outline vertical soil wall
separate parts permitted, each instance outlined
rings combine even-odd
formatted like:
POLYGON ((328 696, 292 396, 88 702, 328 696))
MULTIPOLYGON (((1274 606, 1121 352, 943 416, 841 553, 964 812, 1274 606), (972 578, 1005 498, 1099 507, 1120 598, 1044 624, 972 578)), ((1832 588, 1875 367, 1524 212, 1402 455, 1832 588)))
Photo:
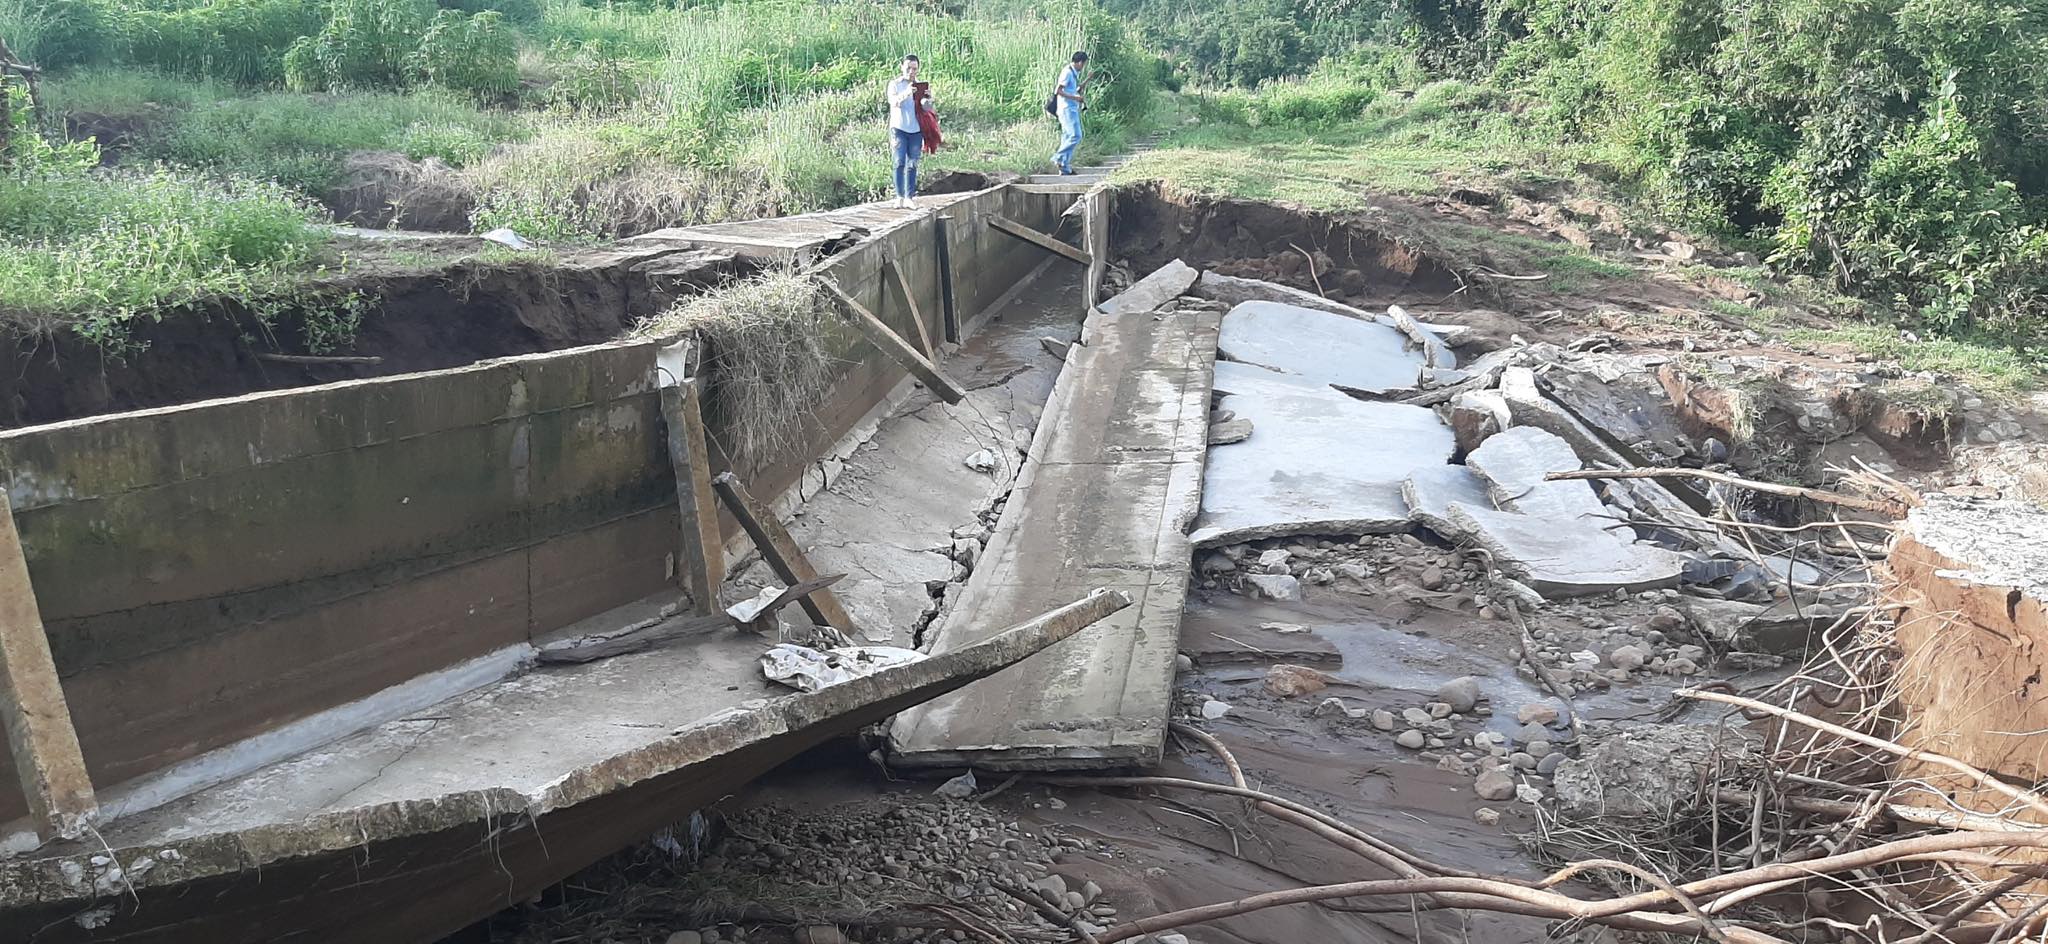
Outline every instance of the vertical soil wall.
MULTIPOLYGON (((679 524, 654 375, 654 341, 621 341, 421 373, 347 382, 0 431, 0 484, 9 490, 44 620, 90 771, 100 791, 401 682, 495 652, 672 586, 679 524)), ((1045 259, 1045 252, 981 224, 996 212, 1050 230, 1071 198, 998 188, 948 206, 943 228, 931 213, 883 231, 823 264, 820 271, 901 331, 909 313, 884 290, 883 252, 892 252, 916 295, 932 338, 945 337, 939 237, 946 235, 954 308, 963 322, 1013 288, 1045 259)), ((844 371, 813 417, 802 446, 735 471, 763 498, 780 494, 908 375, 847 325, 832 338, 844 371)), ((0 752, 0 825, 26 813, 9 757, 0 752)))

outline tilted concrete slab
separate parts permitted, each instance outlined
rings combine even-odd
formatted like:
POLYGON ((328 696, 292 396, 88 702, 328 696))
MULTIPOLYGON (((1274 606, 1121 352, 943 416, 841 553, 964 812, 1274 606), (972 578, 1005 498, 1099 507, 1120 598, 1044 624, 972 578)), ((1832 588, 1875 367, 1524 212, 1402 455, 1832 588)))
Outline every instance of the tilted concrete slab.
POLYGON ((1612 514, 1585 480, 1546 481, 1550 472, 1576 471, 1584 467, 1571 445, 1559 437, 1530 426, 1516 426, 1493 435, 1467 457, 1467 464, 1487 482, 1495 505, 1502 509, 1560 521, 1584 520, 1603 524, 1612 514))
POLYGON ((724 248, 745 256, 783 261, 803 260, 829 244, 843 240, 856 239, 915 221, 921 213, 943 208, 973 196, 973 192, 918 196, 916 209, 897 208, 885 201, 792 216, 659 229, 621 241, 626 245, 686 243, 693 246, 724 248))
POLYGON ((1040 769, 1152 765, 1162 757, 1180 615, 1188 584, 1192 549, 1184 532, 1199 508, 1217 316, 1207 312, 1098 312, 1090 316, 1055 386, 1019 482, 959 603, 940 625, 932 651, 947 652, 980 640, 1015 614, 1099 585, 1125 590, 1138 601, 1082 637, 1048 649, 990 685, 975 685, 897 716, 890 735, 898 764, 1040 769))
POLYGON ((1677 586, 1685 559, 1662 548, 1632 542, 1587 520, 1565 520, 1486 509, 1462 503, 1452 503, 1448 519, 1454 540, 1486 549, 1497 566, 1547 598, 1598 594, 1618 589, 1634 591, 1677 586))
POLYGON ((1103 311, 1113 314, 1136 311, 1151 311, 1186 292, 1195 282, 1200 273, 1179 259, 1175 259, 1139 280, 1123 292, 1099 305, 1103 311))
POLYGON ((1409 507, 1411 519, 1442 536, 1447 536, 1456 530, 1450 523, 1450 509, 1453 503, 1463 503, 1480 508, 1492 508, 1492 501, 1485 481, 1463 465, 1438 465, 1418 468, 1402 483, 1401 492, 1409 507))
POLYGON ((1302 378, 1247 364, 1218 362, 1214 386, 1225 393, 1218 406, 1252 422, 1253 434, 1247 441, 1210 448, 1202 499, 1202 513, 1192 537, 1198 548, 1287 535, 1385 533, 1407 529, 1411 510, 1402 495, 1402 483, 1418 470, 1447 464, 1455 448, 1452 433, 1430 409, 1404 404, 1363 402, 1302 378))
POLYGON ((1247 301, 1232 308, 1222 321, 1219 345, 1221 359, 1263 366, 1325 383, 1370 392, 1381 392, 1415 387, 1424 361, 1420 352, 1410 350, 1407 335, 1386 325, 1299 306, 1263 301, 1247 301))

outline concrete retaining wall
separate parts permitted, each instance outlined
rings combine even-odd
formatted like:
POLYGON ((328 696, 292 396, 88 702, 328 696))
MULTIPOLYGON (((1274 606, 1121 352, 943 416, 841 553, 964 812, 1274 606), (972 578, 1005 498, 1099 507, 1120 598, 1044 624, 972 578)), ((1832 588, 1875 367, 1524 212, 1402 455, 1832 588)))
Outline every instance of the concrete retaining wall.
MULTIPOLYGON (((679 521, 653 374, 655 343, 623 342, 479 363, 468 367, 262 394, 0 432, 0 481, 9 491, 55 658, 95 784, 106 788, 420 676, 511 646, 672 586, 679 521)), ((1045 253, 979 223, 994 212, 1049 230, 1070 199, 1003 189, 970 196, 945 210, 955 309, 962 321, 1003 295, 1045 259, 1045 253)), ((848 327, 834 332, 846 368, 800 447, 737 470, 758 496, 778 496, 907 376, 848 327)), ((827 263, 822 272, 901 331, 909 328, 902 306, 884 302, 883 245, 891 245, 936 340, 945 336, 938 221, 930 213, 879 234, 827 263)), ((0 751, 0 825, 25 814, 10 759, 0 751)))

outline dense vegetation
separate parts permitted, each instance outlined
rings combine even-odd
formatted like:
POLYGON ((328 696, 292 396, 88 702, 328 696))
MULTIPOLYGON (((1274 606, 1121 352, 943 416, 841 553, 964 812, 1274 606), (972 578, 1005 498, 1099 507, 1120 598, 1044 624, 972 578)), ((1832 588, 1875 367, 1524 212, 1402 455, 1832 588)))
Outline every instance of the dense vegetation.
POLYGON ((1271 2, 1267 0, 1108 0, 1113 7, 1141 17, 1144 37, 1167 48, 1185 71, 1215 84, 1252 87, 1278 76, 1307 76, 1212 100, 1249 124, 1357 119, 1378 94, 1447 79, 1472 83, 1473 107, 1514 114, 1513 133, 1522 148, 1567 148, 1575 165, 1601 167, 1666 219, 1756 245, 1783 271, 1818 275, 1920 325, 2033 341, 2048 333, 2048 154, 2048 10, 2015 0, 1438 0, 1271 2))
POLYGON ((1070 51, 1087 45, 1109 79, 1092 104, 1090 154, 1116 150, 1147 116, 1158 70, 1090 0, 978 2, 949 10, 873 2, 639 0, 616 4, 552 0, 0 0, 0 36, 19 59, 44 69, 45 128, 24 127, 23 143, 96 135, 100 149, 71 149, 64 160, 9 161, 0 200, 0 317, 40 324, 85 317, 110 339, 136 313, 218 292, 249 290, 313 259, 319 203, 339 214, 398 203, 400 225, 481 231, 507 226, 532 239, 587 241, 680 224, 798 212, 872 197, 889 184, 881 90, 905 52, 920 54, 946 122, 950 147, 926 163, 930 171, 1039 169, 1057 134, 1037 103, 1070 51), (263 219, 270 242, 261 252, 242 243, 223 261, 206 237, 187 230, 263 219), (144 241, 111 235, 134 221, 175 215, 189 223, 144 241), (50 274, 96 253, 95 272, 52 281, 50 274))

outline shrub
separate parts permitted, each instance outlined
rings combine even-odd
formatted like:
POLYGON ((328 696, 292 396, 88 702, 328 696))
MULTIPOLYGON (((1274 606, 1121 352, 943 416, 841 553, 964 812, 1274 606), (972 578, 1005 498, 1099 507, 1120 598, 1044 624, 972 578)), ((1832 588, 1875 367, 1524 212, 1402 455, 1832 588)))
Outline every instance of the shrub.
POLYGON ((430 23, 432 7, 424 0, 335 0, 328 22, 316 35, 301 40, 290 49, 285 61, 285 77, 293 89, 300 91, 402 87, 412 73, 421 38, 430 23))
POLYGON ((127 12, 127 62, 169 73, 239 83, 276 83, 284 78, 283 57, 296 41, 319 30, 326 17, 322 4, 295 0, 212 0, 203 4, 166 9, 140 9, 127 12))
POLYGON ((471 15, 452 10, 441 10, 422 37, 413 58, 414 69, 426 84, 482 96, 504 96, 518 87, 518 42, 511 30, 504 26, 502 14, 488 11, 471 15))
POLYGON ((120 10, 109 0, 0 0, 0 36, 24 62, 46 69, 59 70, 112 61, 118 55, 122 41, 120 10))

